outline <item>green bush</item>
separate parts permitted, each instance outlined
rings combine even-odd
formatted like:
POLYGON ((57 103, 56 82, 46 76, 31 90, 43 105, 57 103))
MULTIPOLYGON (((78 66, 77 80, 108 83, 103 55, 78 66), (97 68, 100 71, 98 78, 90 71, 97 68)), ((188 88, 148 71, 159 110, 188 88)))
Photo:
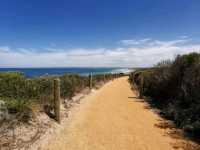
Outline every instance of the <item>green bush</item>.
POLYGON ((65 74, 67 75, 64 75, 60 77, 61 83, 61 97, 66 98, 70 98, 77 92, 79 92, 84 88, 88 86, 89 80, 88 82, 88 77, 81 76, 77 75, 71 75, 65 74))
POLYGON ((167 118, 173 119, 177 126, 183 128, 190 126, 193 133, 198 133, 196 132, 200 127, 198 122, 200 122, 200 62, 200 54, 196 53, 190 53, 192 54, 182 55, 183 56, 178 55, 174 61, 164 61, 160 63, 153 68, 145 70, 140 70, 133 73, 130 77, 129 81, 139 86, 141 77, 144 79, 144 84, 143 93, 144 95, 152 98, 152 102, 161 109, 167 118))
MULTIPOLYGON (((38 103, 40 105, 50 105, 50 108, 53 103, 53 82, 55 78, 60 78, 61 85, 60 90, 61 88, 61 98, 65 99, 67 98, 69 99, 77 93, 84 89, 84 88, 89 87, 89 77, 87 76, 82 76, 74 74, 67 74, 60 76, 44 76, 32 78, 26 78, 23 73, 17 72, 1 72, 0 75, 0 99, 4 100, 10 110, 13 110, 18 112, 22 112, 29 105, 30 105, 33 101, 38 103)), ((111 79, 112 79, 113 75, 111 74, 107 74, 104 76, 103 74, 95 75, 97 74, 93 75, 93 86, 94 86, 101 82, 105 80, 107 81, 111 79)))
POLYGON ((30 101, 23 99, 18 99, 17 97, 17 99, 2 97, 4 98, 0 98, 0 99, 4 101, 7 107, 9 112, 16 112, 14 113, 19 112, 23 112, 23 111, 25 108, 26 106, 27 108, 30 103, 30 101))

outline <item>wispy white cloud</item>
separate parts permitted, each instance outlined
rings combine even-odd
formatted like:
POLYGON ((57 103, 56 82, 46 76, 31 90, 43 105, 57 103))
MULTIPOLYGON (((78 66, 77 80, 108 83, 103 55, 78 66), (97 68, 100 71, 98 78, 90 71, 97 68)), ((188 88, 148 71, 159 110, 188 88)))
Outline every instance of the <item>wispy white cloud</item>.
POLYGON ((150 41, 152 39, 148 38, 143 38, 145 39, 141 39, 137 40, 135 39, 121 40, 120 42, 121 44, 126 45, 138 45, 143 44, 150 41))
POLYGON ((147 38, 149 39, 142 39, 134 41, 134 40, 127 42, 130 43, 120 41, 121 45, 118 47, 110 49, 106 48, 90 49, 78 48, 80 49, 63 49, 52 47, 42 49, 41 51, 32 49, 27 49, 21 48, 13 50, 7 46, 0 47, 0 67, 54 67, 67 66, 65 67, 73 66, 77 66, 81 67, 90 66, 95 67, 104 66, 108 67, 109 66, 119 66, 130 67, 147 66, 151 66, 161 60, 166 59, 171 59, 178 54, 183 54, 195 51, 199 52, 200 48, 200 44, 191 44, 190 39, 186 38, 180 38, 175 40, 165 41, 158 40, 154 40, 147 38))
POLYGON ((176 40, 166 41, 154 40, 145 45, 148 46, 163 46, 167 47, 172 46, 176 46, 182 44, 182 45, 189 42, 190 39, 180 39, 176 40))
POLYGON ((182 39, 188 39, 189 37, 190 36, 183 35, 179 37, 182 39))
POLYGON ((67 56, 72 57, 80 57, 95 56, 104 55, 104 54, 106 51, 107 50, 103 48, 99 49, 84 49, 78 48, 80 49, 76 49, 70 50, 67 54, 67 56))
POLYGON ((0 52, 9 52, 10 50, 11 49, 7 46, 3 46, 1 47, 0 48, 0 52))

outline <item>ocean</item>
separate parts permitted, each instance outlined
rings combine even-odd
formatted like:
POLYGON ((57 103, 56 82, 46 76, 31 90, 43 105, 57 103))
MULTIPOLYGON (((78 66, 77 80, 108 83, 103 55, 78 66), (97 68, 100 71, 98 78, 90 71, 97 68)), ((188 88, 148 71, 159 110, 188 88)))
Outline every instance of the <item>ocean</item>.
POLYGON ((30 77, 35 77, 45 75, 62 75, 67 73, 74 74, 85 75, 89 75, 91 73, 95 74, 110 73, 126 73, 130 71, 128 68, 94 68, 86 68, 72 67, 69 67, 65 68, 0 68, 0 72, 5 72, 9 71, 14 72, 12 71, 17 71, 21 72, 25 74, 25 76, 30 77))

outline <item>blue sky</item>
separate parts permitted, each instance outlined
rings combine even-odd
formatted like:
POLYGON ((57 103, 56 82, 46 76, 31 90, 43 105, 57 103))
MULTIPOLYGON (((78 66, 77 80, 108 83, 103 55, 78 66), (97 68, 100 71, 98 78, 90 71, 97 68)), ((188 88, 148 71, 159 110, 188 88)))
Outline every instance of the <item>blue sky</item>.
POLYGON ((177 54, 187 53, 193 51, 199 51, 200 33, 200 0, 152 0, 154 1, 146 0, 0 0, 0 67, 28 67, 83 66, 150 66, 162 59, 172 58, 177 54))

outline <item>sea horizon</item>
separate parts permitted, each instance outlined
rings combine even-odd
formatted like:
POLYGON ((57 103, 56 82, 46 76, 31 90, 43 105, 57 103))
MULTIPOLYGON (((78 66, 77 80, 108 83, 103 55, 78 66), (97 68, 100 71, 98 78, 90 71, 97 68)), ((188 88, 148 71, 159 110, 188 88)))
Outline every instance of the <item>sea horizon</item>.
POLYGON ((126 67, 13 67, 11 68, 7 67, 3 68, 5 67, 1 68, 0 67, 0 72, 22 72, 27 77, 34 77, 46 75, 56 75, 71 74, 88 75, 91 73, 95 74, 112 73, 126 73, 130 72, 130 68, 126 67))

